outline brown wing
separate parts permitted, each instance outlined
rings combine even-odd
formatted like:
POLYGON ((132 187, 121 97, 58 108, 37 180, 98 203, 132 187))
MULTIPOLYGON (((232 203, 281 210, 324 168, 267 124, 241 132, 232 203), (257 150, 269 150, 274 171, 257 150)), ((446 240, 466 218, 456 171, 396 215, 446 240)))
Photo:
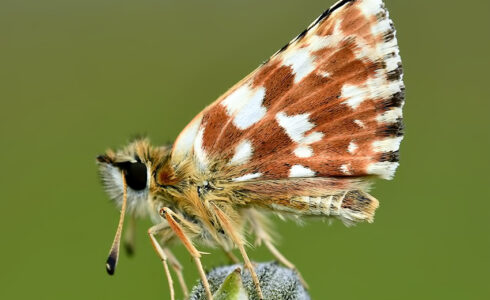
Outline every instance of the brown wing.
POLYGON ((172 161, 177 164, 185 158, 191 156, 202 171, 209 171, 210 165, 217 161, 224 162, 232 170, 234 182, 257 179, 264 180, 298 177, 325 177, 377 175, 387 179, 392 177, 398 165, 398 151, 402 136, 402 107, 404 103, 404 89, 401 63, 394 27, 381 0, 354 0, 339 2, 324 13, 296 38, 275 54, 272 58, 235 86, 197 116, 184 130, 174 144, 172 161))

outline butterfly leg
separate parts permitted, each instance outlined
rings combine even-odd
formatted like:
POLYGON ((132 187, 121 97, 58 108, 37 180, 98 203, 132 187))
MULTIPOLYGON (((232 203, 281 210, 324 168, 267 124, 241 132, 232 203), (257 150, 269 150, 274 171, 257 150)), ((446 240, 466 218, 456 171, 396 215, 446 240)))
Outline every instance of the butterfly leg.
POLYGON ((135 244, 136 221, 136 219, 134 216, 131 216, 129 225, 125 235, 125 239, 124 244, 126 252, 130 257, 134 254, 135 244))
POLYGON ((214 209, 217 217, 226 234, 231 238, 238 248, 243 258, 245 267, 250 271, 253 282, 254 282, 258 297, 262 300, 264 299, 260 285, 259 279, 249 258, 245 250, 244 243, 242 237, 236 231, 233 227, 231 222, 224 212, 220 209, 214 205, 214 209))
POLYGON ((152 227, 148 229, 148 233, 153 247, 160 258, 164 267, 165 273, 168 281, 170 293, 170 299, 175 300, 175 294, 173 286, 173 281, 169 269, 167 262, 168 258, 167 255, 160 245, 155 236, 155 235, 168 228, 170 224, 166 223, 161 223, 152 227))
POLYGON ((248 212, 249 216, 249 221, 257 239, 257 244, 259 245, 263 242, 264 244, 274 257, 282 264, 288 268, 294 271, 298 276, 301 282, 305 288, 308 288, 308 285, 294 264, 292 263, 274 246, 272 238, 268 232, 267 228, 268 228, 266 221, 261 214, 251 208, 248 212))
POLYGON ((294 264, 290 262, 287 258, 282 255, 272 243, 272 242, 268 240, 264 240, 264 244, 275 258, 282 264, 288 268, 294 271, 298 276, 301 282, 306 289, 310 288, 309 287, 307 283, 304 279, 303 277, 294 264))
POLYGON ((183 271, 182 273, 183 268, 182 266, 177 259, 173 254, 169 248, 164 248, 163 250, 164 252, 167 256, 170 263, 170 265, 176 274, 183 293, 184 294, 184 298, 187 299, 189 295, 188 289, 183 276, 183 271))
MULTIPOLYGON (((212 300, 213 298, 207 278, 205 273, 200 259, 201 253, 194 246, 189 238, 183 230, 180 224, 176 221, 175 217, 179 220, 181 224, 189 223, 180 217, 167 207, 163 207, 159 212, 161 216, 165 218, 177 237, 178 237, 191 255, 195 263, 202 281, 205 290, 207 295, 208 300, 212 300)), ((191 224, 186 224, 186 227, 191 227, 191 224)))
POLYGON ((230 251, 225 249, 226 248, 221 249, 223 250, 225 254, 228 258, 231 263, 235 264, 239 264, 240 262, 240 260, 235 256, 233 252, 230 251))

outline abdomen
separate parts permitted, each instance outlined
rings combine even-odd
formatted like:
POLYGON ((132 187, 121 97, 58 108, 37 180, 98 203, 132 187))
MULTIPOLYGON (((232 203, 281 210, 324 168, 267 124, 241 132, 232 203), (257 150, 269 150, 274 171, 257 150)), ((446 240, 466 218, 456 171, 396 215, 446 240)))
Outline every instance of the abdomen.
POLYGON ((269 204, 270 209, 280 212, 296 214, 297 215, 327 217, 336 217, 342 221, 345 225, 351 225, 355 223, 364 221, 373 222, 375 211, 379 205, 379 201, 369 194, 360 190, 343 191, 337 194, 322 196, 294 196, 287 200, 284 200, 269 204))

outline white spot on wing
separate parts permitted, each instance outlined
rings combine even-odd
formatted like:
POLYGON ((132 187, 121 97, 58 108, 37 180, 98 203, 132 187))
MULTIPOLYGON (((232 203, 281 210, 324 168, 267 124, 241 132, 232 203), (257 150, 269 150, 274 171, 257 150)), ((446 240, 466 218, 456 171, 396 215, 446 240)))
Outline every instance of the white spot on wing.
POLYGON ((366 100, 366 90, 358 86, 345 84, 342 89, 341 99, 342 98, 347 99, 343 102, 349 106, 353 109, 357 109, 362 102, 366 100))
POLYGON ((325 78, 327 78, 331 76, 331 75, 330 73, 326 71, 323 71, 319 73, 319 75, 325 78))
POLYGON ((371 27, 371 31, 374 36, 390 31, 392 27, 391 26, 392 22, 388 19, 383 19, 375 24, 371 27))
POLYGON ((383 2, 380 0, 370 0, 368 1, 367 0, 359 2, 359 6, 364 15, 368 17, 375 15, 377 15, 382 9, 383 2))
POLYGON ((397 168, 399 164, 400 163, 394 162, 379 162, 375 163, 371 163, 367 168, 367 172, 370 174, 377 175, 384 179, 388 179, 388 180, 392 179, 397 168))
POLYGON ((385 74, 381 73, 377 73, 375 77, 371 78, 366 81, 365 92, 368 98, 374 99, 381 98, 386 99, 395 94, 401 91, 400 82, 394 81, 389 82, 384 79, 385 74))
POLYGON ((402 86, 399 81, 393 81, 389 82, 385 80, 386 73, 377 73, 375 77, 367 80, 365 84, 359 86, 355 85, 351 85, 347 84, 343 86, 342 91, 341 97, 346 100, 342 102, 349 106, 353 109, 357 109, 364 101, 372 99, 386 99, 395 94, 401 91, 402 86))
POLYGON ((251 173, 237 178, 232 179, 234 180, 232 181, 239 182, 246 181, 261 177, 262 175, 262 173, 251 173))
POLYGON ((198 133, 196 137, 196 139, 194 143, 194 154, 199 165, 200 169, 205 169, 207 166, 207 155, 203 147, 203 135, 205 128, 201 128, 198 133))
POLYGON ((308 39, 309 44, 307 48, 310 52, 315 52, 324 48, 329 47, 331 48, 336 46, 344 37, 341 32, 339 22, 337 21, 332 35, 325 36, 321 36, 315 35, 310 37, 309 41, 308 39))
POLYGON ((385 61, 386 65, 386 71, 389 72, 390 72, 398 68, 401 63, 401 59, 399 55, 397 53, 395 56, 387 58, 385 61))
POLYGON ((188 124, 180 134, 175 142, 172 153, 174 154, 172 155, 180 157, 184 156, 192 150, 198 131, 202 118, 202 114, 193 120, 190 124, 188 124))
POLYGON ((238 129, 244 130, 261 120, 266 115, 266 108, 262 106, 266 91, 264 87, 261 87, 253 90, 247 85, 243 85, 226 97, 221 103, 221 105, 225 106, 228 115, 233 118, 233 123, 238 129))
POLYGON ((241 109, 249 100, 252 93, 251 88, 247 85, 243 85, 238 88, 226 97, 221 103, 221 105, 225 106, 227 111, 227 114, 230 116, 234 115, 237 111, 241 109))
POLYGON ((387 111, 382 114, 378 115, 376 119, 378 123, 393 123, 397 122, 398 119, 402 118, 402 109, 400 108, 394 108, 387 111))
POLYGON ((315 176, 315 172, 312 170, 301 165, 295 165, 291 167, 289 177, 311 177, 315 176))
POLYGON ((244 130, 248 128, 259 121, 265 116, 266 112, 266 108, 262 106, 263 101, 265 96, 265 88, 261 87, 253 94, 250 100, 242 109, 238 111, 233 121, 234 125, 240 129, 244 130))
POLYGON ((343 173, 346 175, 351 175, 350 171, 350 167, 349 164, 345 164, 341 166, 340 169, 342 172, 343 173))
POLYGON ((299 82, 305 77, 315 70, 314 57, 311 55, 309 50, 305 48, 293 50, 289 52, 285 52, 285 56, 283 60, 283 65, 291 67, 295 76, 295 84, 299 82))
POLYGON ((313 156, 313 149, 308 145, 318 142, 323 138, 324 134, 321 132, 313 132, 305 136, 306 132, 314 128, 315 125, 309 121, 309 114, 303 114, 288 116, 283 112, 279 112, 276 116, 276 119, 279 125, 283 128, 290 139, 298 144, 297 148, 293 151, 296 156, 300 158, 307 158, 313 156))
POLYGON ((249 161, 252 156, 253 152, 253 148, 251 142, 247 140, 245 140, 242 142, 236 147, 234 156, 233 157, 230 162, 230 164, 234 165, 243 164, 249 161))
POLYGON ((400 145, 402 140, 403 140, 403 137, 396 137, 394 138, 388 138, 381 140, 376 141, 372 143, 372 147, 375 152, 382 152, 380 153, 395 151, 399 150, 400 145))
POLYGON ((297 147, 294 151, 294 153, 297 157, 302 158, 308 158, 312 156, 313 156, 313 149, 309 146, 302 145, 304 146, 302 146, 297 147))
POLYGON ((324 134, 321 132, 312 132, 312 133, 302 139, 301 143, 309 145, 310 144, 312 144, 318 142, 323 138, 324 134))
POLYGON ((300 143, 305 137, 305 133, 313 128, 315 125, 309 122, 309 114, 302 114, 291 116, 287 116, 284 112, 280 112, 276 115, 276 119, 281 127, 285 130, 288 136, 294 141, 300 143))
MULTIPOLYGON (((334 31, 332 35, 321 37, 323 36, 313 35, 308 37, 308 43, 307 47, 294 49, 284 52, 283 65, 291 67, 295 76, 294 83, 298 83, 316 69, 315 61, 316 57, 312 53, 327 47, 336 47, 344 37, 340 28, 340 22, 337 21, 334 27, 334 31)), ((328 77, 330 75, 326 72, 320 76, 328 77)))
POLYGON ((354 154, 358 148, 358 145, 352 141, 351 141, 348 147, 348 152, 352 154, 354 154))

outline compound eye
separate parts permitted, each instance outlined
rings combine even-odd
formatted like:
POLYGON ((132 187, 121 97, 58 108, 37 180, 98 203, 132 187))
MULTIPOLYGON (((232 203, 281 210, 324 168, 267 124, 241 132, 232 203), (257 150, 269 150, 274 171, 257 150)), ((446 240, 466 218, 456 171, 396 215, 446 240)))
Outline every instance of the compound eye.
POLYGON ((138 191, 145 189, 147 185, 147 170, 146 165, 140 162, 125 162, 120 164, 119 162, 118 167, 124 170, 125 175, 127 184, 131 189, 138 191))

